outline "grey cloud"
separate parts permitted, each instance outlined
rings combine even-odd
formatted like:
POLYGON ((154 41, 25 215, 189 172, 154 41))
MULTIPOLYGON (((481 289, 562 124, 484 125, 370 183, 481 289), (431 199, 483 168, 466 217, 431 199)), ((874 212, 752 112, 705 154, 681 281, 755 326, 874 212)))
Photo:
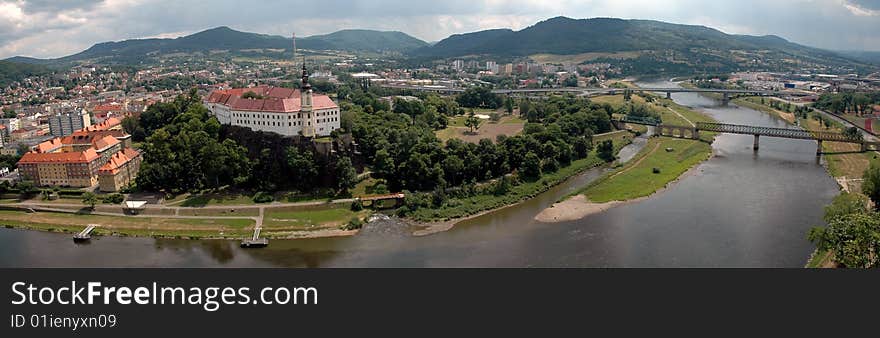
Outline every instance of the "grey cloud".
MULTIPOLYGON (((538 21, 559 15, 581 18, 602 16, 647 19, 689 24, 701 24, 720 29, 728 33, 775 34, 796 42, 822 48, 880 50, 876 32, 880 30, 880 20, 875 16, 856 16, 844 7, 842 0, 777 0, 703 1, 685 0, 659 2, 644 0, 559 0, 551 2, 538 0, 457 0, 435 1, 391 0, 300 0, 290 1, 274 0, 247 2, 238 0, 186 1, 179 0, 101 1, 78 0, 68 1, 24 1, 22 8, 29 24, 5 22, 0 12, 0 58, 16 55, 28 55, 40 57, 56 57, 75 53, 99 42, 162 35, 190 33, 218 26, 229 26, 239 30, 287 36, 295 30, 299 36, 322 34, 345 28, 360 28, 402 31, 426 40, 438 40, 452 34, 501 27, 521 29, 538 21)), ((880 0, 848 0, 851 4, 867 9, 880 8, 880 0)))
POLYGON ((104 0, 64 0, 60 1, 56 0, 27 0, 22 7, 24 11, 28 13, 49 12, 55 12, 69 10, 88 10, 92 9, 97 5, 104 2, 104 0))
POLYGON ((849 0, 848 2, 857 6, 864 9, 876 10, 880 10, 880 0, 849 0))

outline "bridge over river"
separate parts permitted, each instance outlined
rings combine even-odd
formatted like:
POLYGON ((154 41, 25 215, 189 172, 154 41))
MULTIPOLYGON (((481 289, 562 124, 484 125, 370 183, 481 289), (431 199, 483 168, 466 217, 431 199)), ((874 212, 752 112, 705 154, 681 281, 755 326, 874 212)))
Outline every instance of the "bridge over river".
POLYGON ((754 150, 759 150, 759 140, 761 136, 793 139, 814 140, 818 142, 817 154, 822 154, 822 141, 860 144, 862 152, 880 149, 880 142, 866 141, 861 134, 855 136, 842 133, 808 130, 797 128, 780 128, 732 124, 699 122, 692 126, 684 126, 663 124, 656 120, 636 117, 624 116, 613 121, 619 129, 624 129, 622 124, 635 124, 652 126, 656 128, 656 133, 662 136, 666 136, 699 139, 701 131, 710 132, 749 135, 754 135, 754 150))
MULTIPOLYGON (((558 88, 532 88, 510 89, 493 89, 492 93, 503 95, 570 93, 587 96, 604 95, 614 95, 625 92, 647 92, 666 93, 667 98, 671 98, 671 93, 715 93, 723 95, 722 101, 725 103, 729 101, 731 95, 743 94, 761 96, 772 96, 787 97, 808 96, 813 94, 804 92, 792 91, 772 91, 766 90, 732 89, 690 88, 675 87, 675 88, 648 87, 628 88, 592 88, 560 87, 558 88)), ((444 93, 450 94, 463 92, 468 88, 458 87, 436 86, 421 86, 390 84, 381 84, 383 88, 444 93)))

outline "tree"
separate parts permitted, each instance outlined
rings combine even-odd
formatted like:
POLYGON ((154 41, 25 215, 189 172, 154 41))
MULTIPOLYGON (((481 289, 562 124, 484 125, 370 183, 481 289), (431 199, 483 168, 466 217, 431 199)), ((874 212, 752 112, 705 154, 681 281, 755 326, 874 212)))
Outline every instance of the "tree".
POLYGON ((873 268, 880 267, 880 228, 880 216, 874 213, 856 213, 834 217, 826 228, 817 227, 812 229, 807 237, 820 250, 833 252, 835 261, 843 267, 854 268, 873 268))
POLYGON ((347 156, 341 156, 336 163, 336 172, 337 187, 343 194, 347 193, 349 189, 353 188, 357 182, 357 174, 352 164, 351 159, 347 156))
POLYGON ((880 204, 880 167, 873 162, 863 175, 864 181, 862 185, 862 192, 871 199, 874 203, 875 210, 880 204))
POLYGON ((491 89, 487 87, 474 87, 467 89, 457 97, 457 101, 462 107, 477 108, 485 108, 498 109, 502 104, 502 100, 499 95, 492 93, 491 89))
POLYGON ((847 137, 851 139, 861 140, 863 137, 863 135, 859 129, 855 127, 849 127, 844 130, 843 134, 847 137))
POLYGON ((29 181, 23 181, 16 184, 16 188, 20 191, 19 192, 21 199, 28 199, 34 196, 37 190, 33 182, 29 181))
POLYGON ((98 200, 97 196, 94 193, 90 192, 86 192, 82 194, 82 203, 86 205, 88 205, 90 210, 94 210, 96 204, 97 204, 98 200))
POLYGON ((574 139, 573 147, 575 155, 577 159, 581 159, 586 158, 593 147, 591 141, 584 137, 578 137, 574 139))
POLYGON ((606 162, 610 162, 614 161, 616 157, 614 154, 614 148, 612 140, 605 140, 600 143, 597 149, 597 153, 598 157, 606 161, 606 162))
POLYGON ((375 177, 380 178, 387 178, 392 176, 394 172, 395 167, 393 157, 392 159, 387 150, 383 148, 377 151, 374 157, 373 166, 373 172, 375 177))
POLYGON ((479 127, 480 123, 480 119, 475 116, 474 112, 471 112, 467 119, 465 121, 465 126, 469 127, 470 129, 470 133, 474 133, 475 128, 479 127))
POLYGON ((514 99, 508 96, 506 100, 505 101, 505 109, 508 115, 512 114, 514 109, 514 99))
POLYGON ((318 169, 313 157, 313 153, 310 151, 299 151, 299 149, 295 147, 289 147, 287 150, 287 163, 290 170, 291 180, 300 191, 308 191, 312 189, 318 175, 318 169))
POLYGON ((528 115, 531 111, 531 103, 528 99, 524 99, 520 102, 519 107, 519 113, 521 117, 524 117, 528 115))
POLYGON ((826 223, 828 223, 837 218, 845 215, 857 213, 866 213, 869 211, 868 206, 868 201, 866 197, 860 194, 854 193, 842 193, 833 199, 831 204, 825 207, 825 213, 823 219, 826 223))
POLYGON ((563 84, 566 87, 578 87, 578 79, 576 75, 572 75, 565 79, 565 80, 563 84))
POLYGON ((535 152, 529 151, 525 156, 523 160, 522 166, 522 170, 524 177, 532 179, 538 179, 541 175, 541 160, 535 152))

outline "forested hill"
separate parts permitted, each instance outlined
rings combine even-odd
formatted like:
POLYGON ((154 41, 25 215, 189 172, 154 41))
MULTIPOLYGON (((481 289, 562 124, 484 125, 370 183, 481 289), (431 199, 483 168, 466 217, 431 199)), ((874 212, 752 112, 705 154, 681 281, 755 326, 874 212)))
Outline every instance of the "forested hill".
POLYGON ((479 55, 510 56, 514 57, 541 54, 572 55, 586 53, 611 53, 630 52, 659 55, 664 58, 685 61, 725 64, 758 60, 764 58, 777 60, 795 57, 801 61, 829 65, 863 66, 858 62, 835 53, 790 42, 777 36, 752 36, 727 34, 712 28, 701 26, 675 24, 646 20, 627 20, 611 18, 573 19, 565 17, 557 17, 540 22, 520 31, 506 30, 490 30, 452 36, 433 45, 413 51, 415 55, 431 58, 442 58, 479 55))
POLYGON ((5 61, 0 61, 0 87, 5 87, 13 82, 19 81, 27 77, 32 76, 46 74, 51 72, 51 70, 44 66, 5 61))
POLYGON ((420 49, 417 53, 438 56, 454 56, 472 54, 529 55, 541 53, 562 54, 574 54, 592 52, 611 52, 657 50, 682 50, 694 48, 705 48, 734 50, 738 49, 749 50, 768 48, 823 52, 819 50, 794 44, 775 36, 758 37, 754 36, 730 35, 708 27, 676 24, 645 20, 627 20, 610 18, 574 19, 563 17, 556 17, 539 23, 519 31, 506 30, 490 30, 452 36, 439 42, 433 46, 420 49))
MULTIPOLYGON (((105 61, 117 63, 135 63, 147 56, 157 56, 170 53, 189 52, 204 52, 220 50, 237 51, 260 49, 279 49, 288 50, 292 49, 292 41, 290 37, 243 32, 226 27, 218 27, 182 37, 171 39, 134 39, 115 42, 98 43, 83 52, 56 59, 38 59, 23 57, 13 57, 10 61, 35 64, 47 64, 89 60, 105 61)), ((400 32, 394 32, 363 30, 342 30, 334 33, 297 39, 297 47, 302 49, 380 52, 403 52, 427 46, 425 42, 400 32)))

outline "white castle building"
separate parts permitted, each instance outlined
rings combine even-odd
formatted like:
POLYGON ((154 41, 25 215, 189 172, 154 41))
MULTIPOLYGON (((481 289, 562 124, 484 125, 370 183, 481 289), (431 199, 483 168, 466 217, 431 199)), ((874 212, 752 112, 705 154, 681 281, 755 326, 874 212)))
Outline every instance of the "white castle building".
POLYGON ((318 137, 330 135, 332 131, 340 128, 340 110, 337 104, 326 95, 314 95, 308 81, 309 77, 305 65, 303 65, 302 90, 264 86, 213 91, 204 102, 206 106, 217 118, 221 124, 225 124, 249 128, 256 131, 272 132, 287 136, 301 135, 308 137, 318 137), (248 92, 254 93, 247 98, 243 97, 248 92))

